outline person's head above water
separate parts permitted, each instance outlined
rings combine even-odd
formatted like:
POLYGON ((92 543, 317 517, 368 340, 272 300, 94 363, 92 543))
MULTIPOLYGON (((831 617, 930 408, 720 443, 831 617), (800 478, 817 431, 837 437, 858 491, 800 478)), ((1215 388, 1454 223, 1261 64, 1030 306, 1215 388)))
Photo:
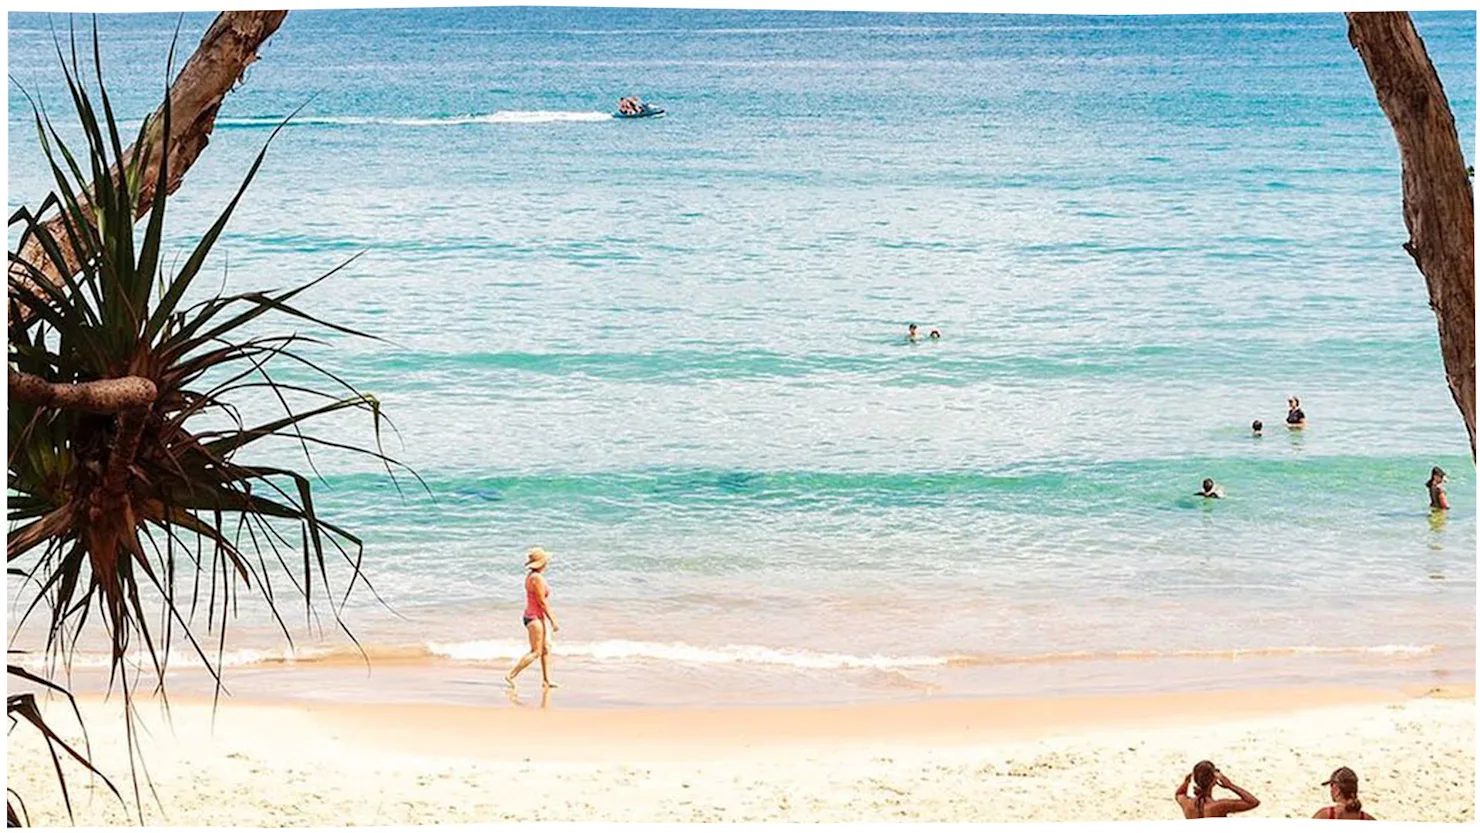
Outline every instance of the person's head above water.
POLYGON ((1262 421, 1257 419, 1252 422, 1252 431, 1256 434, 1262 432, 1263 425, 1262 421))
POLYGON ((1300 408, 1300 401, 1298 397, 1291 395, 1287 401, 1289 406, 1292 410, 1300 408))
POLYGON ((1211 493, 1216 488, 1216 484, 1214 480, 1210 478, 1205 478, 1202 482, 1202 489, 1204 493, 1211 493))
POLYGON ((1431 477, 1426 485, 1432 487, 1443 483, 1447 476, 1443 469, 1437 466, 1432 468, 1431 473, 1431 477))
POLYGON ((938 329, 932 329, 929 334, 930 339, 938 339, 942 336, 938 329))
POLYGON ((910 334, 914 334, 917 332, 918 328, 917 324, 911 322, 908 326, 908 331, 910 334))

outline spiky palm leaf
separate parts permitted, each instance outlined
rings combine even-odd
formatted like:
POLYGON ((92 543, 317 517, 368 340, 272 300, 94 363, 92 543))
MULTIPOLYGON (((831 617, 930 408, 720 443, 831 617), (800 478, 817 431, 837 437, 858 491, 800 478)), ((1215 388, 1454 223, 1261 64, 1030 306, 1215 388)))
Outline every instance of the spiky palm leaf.
POLYGON ((171 642, 179 637, 190 644, 220 686, 219 661, 237 588, 254 587, 291 643, 267 576, 270 560, 286 571, 312 618, 317 597, 327 596, 336 624, 348 593, 363 580, 361 539, 316 514, 310 477, 288 468, 238 462, 240 451, 265 438, 289 437, 305 451, 313 444, 372 456, 393 476, 394 461, 382 453, 380 404, 298 353, 298 346, 315 340, 299 335, 250 336, 266 315, 284 316, 340 333, 366 335, 308 315, 293 305, 298 296, 339 269, 294 290, 217 295, 187 306, 184 300, 266 155, 265 144, 229 204, 172 275, 161 269, 167 189, 156 187, 142 235, 134 222, 155 137, 158 184, 168 180, 170 108, 162 109, 162 125, 145 120, 133 147, 146 150, 127 157, 103 81, 95 25, 92 39, 96 94, 84 83, 73 38, 70 67, 59 45, 57 52, 87 148, 74 154, 33 100, 34 123, 57 190, 35 211, 22 207, 9 220, 22 234, 10 254, 9 310, 8 559, 33 598, 21 621, 43 604, 49 611, 43 655, 65 663, 94 609, 101 616, 110 640, 111 683, 121 678, 131 721, 127 657, 141 643, 162 693, 171 642), (375 446, 354 446, 303 432, 304 422, 349 409, 369 414, 375 446), (283 406, 283 417, 249 427, 240 418, 240 399, 266 390, 283 406), (267 368, 279 360, 293 361, 329 383, 330 390, 278 382, 267 368), (16 254, 33 238, 65 275, 60 286, 16 254), (217 639, 214 662, 192 628, 192 615, 203 593, 208 594, 206 620, 217 639), (343 560, 349 573, 342 594, 329 595, 330 563, 343 560), (53 238, 41 220, 52 211, 64 218, 62 239, 53 238), (160 624, 152 624, 143 600, 155 593, 163 602, 160 624), (81 268, 68 275, 66 251, 81 268))

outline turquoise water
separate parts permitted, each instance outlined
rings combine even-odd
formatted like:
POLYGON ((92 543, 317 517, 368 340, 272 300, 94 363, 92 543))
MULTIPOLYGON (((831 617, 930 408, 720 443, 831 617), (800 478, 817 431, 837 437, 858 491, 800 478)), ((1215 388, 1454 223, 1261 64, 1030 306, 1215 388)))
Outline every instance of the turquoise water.
MULTIPOLYGON (((417 696, 482 698, 520 644, 522 550, 547 546, 569 697, 628 703, 793 700, 1472 678, 1474 649, 1475 481, 1465 431, 1446 389, 1424 282, 1405 253, 1397 149, 1339 15, 1096 18, 549 8, 292 12, 223 108, 212 143, 172 204, 177 249, 211 222, 279 118, 301 105, 235 217, 214 267, 228 288, 290 286, 365 251, 349 269, 306 296, 305 308, 388 341, 333 336, 311 355, 382 400, 400 430, 389 449, 426 479, 397 492, 372 461, 319 454, 321 510, 365 538, 368 574, 397 617, 360 595, 345 614, 373 655, 416 659, 416 673, 380 672, 385 686, 417 696), (613 121, 614 99, 636 92, 670 111, 664 120, 613 121), (1430 518, 1423 485, 1433 464, 1451 473, 1449 517, 1430 518), (1300 395, 1311 426, 1297 435, 1280 426, 1286 395, 1300 395), (1229 492, 1215 505, 1190 496, 1207 475, 1229 492), (908 322, 944 338, 909 344, 908 322)), ((102 16, 104 64, 118 111, 136 116, 156 103, 173 15, 102 16)), ((1416 15, 1473 159, 1475 15, 1416 15)), ((11 75, 64 113, 45 16, 10 14, 11 75)), ((10 206, 46 191, 18 90, 11 84, 10 206)), ((253 663, 284 648, 249 606, 233 642, 243 681, 279 671, 253 663)), ((372 697, 362 688, 303 672, 315 691, 372 697)), ((186 16, 181 41, 193 45, 210 16, 186 16)), ((344 420, 330 433, 369 441, 368 426, 344 420)))

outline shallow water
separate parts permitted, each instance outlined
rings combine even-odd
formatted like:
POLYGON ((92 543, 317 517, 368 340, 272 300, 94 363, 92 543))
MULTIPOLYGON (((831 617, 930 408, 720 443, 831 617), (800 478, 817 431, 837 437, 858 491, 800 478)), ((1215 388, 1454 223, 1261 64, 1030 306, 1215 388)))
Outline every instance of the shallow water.
MULTIPOLYGON (((171 205, 177 249, 210 222, 279 118, 300 105, 234 219, 213 267, 229 288, 290 286, 365 251, 351 267, 305 297, 314 314, 387 337, 386 343, 335 337, 310 355, 381 399, 400 431, 389 449, 426 479, 397 492, 372 461, 320 453, 320 511, 365 538, 367 573, 399 619, 359 593, 345 614, 371 655, 417 667, 339 692, 458 699, 457 675, 491 680, 520 649, 521 551, 536 542, 550 548, 561 663, 596 702, 625 703, 803 700, 1283 684, 1416 682, 1474 675, 1475 485, 1463 426, 1448 396, 1423 281, 1404 252, 1397 149, 1339 15, 1108 18, 556 9, 294 11, 223 108, 212 143, 171 205), (637 92, 670 111, 664 120, 610 120, 615 97, 637 92), (1449 517, 1430 517, 1422 484, 1434 464, 1451 473, 1449 517), (1280 427, 1286 394, 1299 394, 1312 424, 1301 434, 1280 427), (1220 503, 1190 496, 1208 475, 1228 489, 1220 503), (912 345, 902 335, 912 321, 945 337, 912 345)), ((137 116, 156 102, 173 15, 102 16, 104 64, 118 112, 137 116)), ((1475 16, 1433 13, 1416 16, 1473 155, 1475 16)), ((60 113, 64 105, 44 16, 11 14, 11 74, 60 113)), ((322 693, 322 674, 279 675, 283 641, 249 605, 229 647, 245 682, 264 674, 322 693)), ((46 191, 23 97, 11 86, 10 206, 46 191)), ((370 440, 366 423, 340 420, 330 433, 370 440)), ((210 17, 186 16, 181 43, 193 44, 210 17)), ((299 633, 301 647, 350 645, 299 633)))

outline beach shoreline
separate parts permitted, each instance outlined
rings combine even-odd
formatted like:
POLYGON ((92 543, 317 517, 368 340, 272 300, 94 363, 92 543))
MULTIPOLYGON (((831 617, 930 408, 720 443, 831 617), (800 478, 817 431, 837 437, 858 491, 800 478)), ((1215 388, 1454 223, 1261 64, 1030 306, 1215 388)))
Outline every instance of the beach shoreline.
MULTIPOLYGON (((253 826, 327 826, 531 820, 732 821, 860 821, 894 819, 949 821, 1037 821, 1177 818, 1170 794, 1191 763, 1209 757, 1266 801, 1252 816, 1310 816, 1324 797, 1317 786, 1335 766, 1349 765, 1365 775, 1364 800, 1378 818, 1438 821, 1474 820, 1474 691, 1472 685, 1428 689, 1335 688, 1071 697, 942 700, 858 706, 656 709, 540 709, 537 688, 528 685, 522 708, 223 700, 215 716, 208 698, 171 698, 171 725, 147 696, 137 700, 148 766, 166 813, 145 798, 144 819, 151 824, 230 824, 253 826), (1066 806, 1066 794, 1085 795, 1066 806)), ((48 760, 36 739, 19 730, 12 735, 8 782, 22 790, 35 823, 67 823, 48 760)), ((123 789, 128 779, 119 718, 122 702, 80 698, 96 759, 123 789)), ((77 821, 85 826, 129 823, 122 805, 71 767, 77 821)), ((74 725, 64 702, 46 707, 65 729, 74 725)))

